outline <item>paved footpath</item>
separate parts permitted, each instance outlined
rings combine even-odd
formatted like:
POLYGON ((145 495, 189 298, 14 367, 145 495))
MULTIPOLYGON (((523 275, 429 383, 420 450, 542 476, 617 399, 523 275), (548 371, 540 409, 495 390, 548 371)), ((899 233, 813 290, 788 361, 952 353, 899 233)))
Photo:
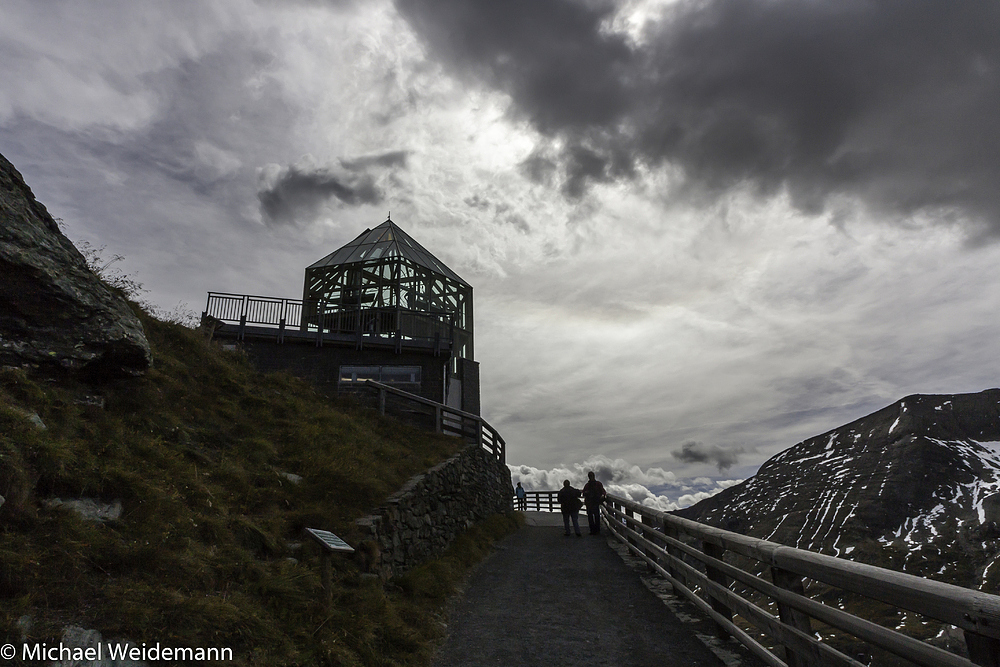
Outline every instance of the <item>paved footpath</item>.
POLYGON ((586 517, 582 514, 584 537, 564 536, 559 515, 528 514, 530 524, 502 541, 497 550, 475 569, 461 597, 452 603, 447 637, 434 659, 435 667, 517 666, 542 667, 605 665, 619 667, 723 667, 723 663, 695 634, 712 633, 710 621, 698 627, 682 622, 643 582, 608 543, 606 535, 587 536, 586 517))

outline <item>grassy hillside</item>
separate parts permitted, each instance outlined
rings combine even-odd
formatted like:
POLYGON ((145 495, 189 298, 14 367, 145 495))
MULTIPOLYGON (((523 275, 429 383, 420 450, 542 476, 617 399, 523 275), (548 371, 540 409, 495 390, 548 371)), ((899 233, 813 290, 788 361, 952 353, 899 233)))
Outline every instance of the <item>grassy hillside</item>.
POLYGON ((302 538, 304 526, 328 529, 357 545, 353 520, 376 506, 409 478, 457 451, 457 440, 417 431, 346 403, 336 404, 293 377, 257 374, 239 354, 222 351, 188 328, 160 322, 140 312, 156 360, 146 376, 95 387, 61 378, 32 377, 20 368, 0 370, 0 550, 0 639, 19 645, 25 629, 29 642, 56 642, 67 623, 98 629, 106 637, 173 646, 232 647, 238 664, 425 664, 431 642, 440 635, 439 607, 465 567, 482 556, 490 538, 513 529, 511 520, 499 518, 460 540, 451 555, 386 585, 362 574, 358 562, 348 557, 334 557, 334 606, 328 615, 321 610, 319 548, 302 538), (46 499, 83 497, 123 503, 122 518, 104 523, 83 520, 70 510, 46 505, 46 499), (303 477, 292 482, 285 473, 303 477))

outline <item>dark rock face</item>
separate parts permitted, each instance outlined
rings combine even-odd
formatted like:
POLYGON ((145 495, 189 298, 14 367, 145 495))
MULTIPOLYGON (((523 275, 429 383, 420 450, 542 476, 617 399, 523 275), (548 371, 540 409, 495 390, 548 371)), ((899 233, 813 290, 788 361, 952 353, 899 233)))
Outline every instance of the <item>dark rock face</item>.
POLYGON ((795 445, 768 460, 752 478, 676 514, 719 527, 795 547, 817 551, 995 593, 1000 585, 1000 527, 1000 406, 1000 388, 973 394, 941 395, 913 395, 861 419, 795 445))
POLYGON ((0 154, 0 362, 8 364, 54 365, 96 376, 109 376, 140 373, 151 365, 151 353, 140 323, 124 299, 111 291, 88 269, 84 257, 62 233, 43 205, 37 202, 20 173, 0 154))

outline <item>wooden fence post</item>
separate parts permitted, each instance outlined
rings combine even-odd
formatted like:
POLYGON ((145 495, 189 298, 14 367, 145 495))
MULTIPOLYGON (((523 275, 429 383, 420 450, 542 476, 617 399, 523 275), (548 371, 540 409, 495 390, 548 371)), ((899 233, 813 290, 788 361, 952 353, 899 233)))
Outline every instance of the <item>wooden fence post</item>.
MULTIPOLYGON (((724 601, 709 595, 712 609, 730 621, 733 621, 733 612, 724 601)), ((706 564, 707 575, 710 580, 728 589, 729 583, 728 577, 720 570, 706 564)), ((725 548, 702 540, 702 550, 706 555, 720 560, 724 559, 725 548)), ((729 638, 729 633, 721 623, 716 622, 716 633, 722 639, 729 638)))
MULTIPOLYGON (((626 516, 630 519, 634 519, 634 511, 626 507, 625 512, 626 516)), ((628 543, 634 546, 638 546, 635 538, 628 534, 627 539, 628 543)), ((633 526, 631 521, 626 521, 626 526, 629 528, 634 530, 634 526, 633 526)))
POLYGON ((328 614, 332 606, 332 574, 331 553, 325 549, 321 549, 321 580, 323 591, 323 609, 328 614))
MULTIPOLYGON (((674 539, 679 539, 679 534, 677 529, 668 524, 667 520, 663 518, 663 531, 665 535, 674 539)), ((667 558, 667 570, 670 576, 680 581, 683 579, 680 571, 674 567, 672 560, 667 558)), ((680 557, 680 554, 676 547, 667 543, 665 550, 669 556, 680 557)))
MULTIPOLYGON (((812 635, 810 616, 781 602, 778 602, 779 617, 782 622, 803 632, 808 635, 812 635)), ((805 596, 802 576, 773 566, 770 568, 773 582, 776 586, 800 595, 805 596)), ((808 667, 809 663, 807 657, 800 655, 786 645, 785 650, 788 667, 808 667)))
POLYGON ((386 403, 386 393, 385 389, 380 387, 378 390, 378 410, 380 415, 385 415, 386 403))
POLYGON ((443 426, 442 409, 440 405, 436 405, 434 408, 435 432, 438 433, 442 433, 443 426))
MULTIPOLYGON (((652 517, 647 516, 645 513, 640 513, 640 517, 641 523, 645 526, 650 526, 652 530, 655 530, 655 523, 652 517)), ((649 547, 645 547, 644 550, 645 555, 652 560, 658 562, 659 560, 658 556, 655 550, 649 547)), ((655 569, 651 564, 647 563, 647 571, 651 573, 655 573, 655 569)), ((652 539, 646 535, 646 531, 642 529, 641 534, 647 539, 652 539)))
MULTIPOLYGON (((614 525, 611 524, 612 517, 609 512, 609 529, 617 536, 621 535, 620 520, 618 517, 613 517, 614 525)), ((617 511, 621 511, 620 503, 610 498, 607 502, 610 506, 610 509, 617 511)))
POLYGON ((247 316, 247 302, 248 298, 247 295, 243 295, 241 299, 241 313, 238 337, 238 340, 243 341, 244 339, 247 316))

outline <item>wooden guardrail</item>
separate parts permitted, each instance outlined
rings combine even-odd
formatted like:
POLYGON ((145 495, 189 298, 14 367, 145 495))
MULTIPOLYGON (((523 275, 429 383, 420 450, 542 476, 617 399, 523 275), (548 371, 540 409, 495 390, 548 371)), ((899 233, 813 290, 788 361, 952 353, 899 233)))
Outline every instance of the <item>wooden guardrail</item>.
POLYGON ((496 429, 480 416, 454 408, 373 380, 365 380, 356 382, 351 391, 368 393, 376 398, 379 414, 408 413, 411 417, 415 414, 433 422, 434 432, 457 436, 475 442, 498 458, 500 463, 505 464, 505 442, 496 429))
MULTIPOLYGON (((525 507, 523 511, 550 512, 557 512, 561 511, 557 498, 559 492, 546 490, 538 491, 525 491, 525 507)), ((512 496, 512 508, 519 510, 516 496, 512 496)))
POLYGON ((715 621, 720 632, 735 637, 766 664, 776 667, 798 667, 818 665, 861 667, 865 665, 817 638, 811 626, 812 619, 842 631, 870 645, 924 667, 1000 666, 1000 597, 852 561, 806 551, 726 531, 652 509, 611 494, 601 512, 611 532, 681 594, 715 621), (970 656, 970 660, 807 597, 804 593, 805 578, 952 625, 963 629, 970 656), (784 661, 732 621, 737 614, 785 649, 784 661), (728 553, 744 557, 770 570, 771 581, 725 561, 728 553), (776 605, 778 617, 743 596, 751 589, 776 605))

